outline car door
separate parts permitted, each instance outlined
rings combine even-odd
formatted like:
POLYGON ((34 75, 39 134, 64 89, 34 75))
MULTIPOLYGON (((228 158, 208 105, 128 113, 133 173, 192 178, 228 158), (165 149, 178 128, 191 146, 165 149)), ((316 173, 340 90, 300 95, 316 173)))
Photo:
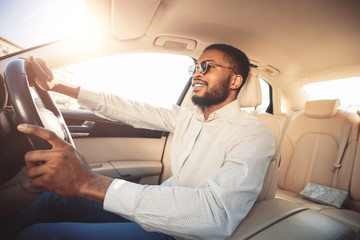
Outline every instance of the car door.
POLYGON ((121 178, 138 183, 154 184, 158 184, 160 175, 162 171, 162 158, 168 134, 166 132, 160 131, 133 128, 132 126, 119 122, 114 122, 97 116, 92 112, 84 110, 62 110, 62 113, 72 135, 76 148, 82 152, 93 171, 99 174, 108 176, 114 178, 121 178))

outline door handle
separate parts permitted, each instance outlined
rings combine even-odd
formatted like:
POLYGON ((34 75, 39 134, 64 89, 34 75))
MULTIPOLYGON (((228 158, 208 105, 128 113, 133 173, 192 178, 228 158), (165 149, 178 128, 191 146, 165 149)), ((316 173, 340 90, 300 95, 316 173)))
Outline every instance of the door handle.
POLYGON ((94 127, 95 123, 96 122, 90 121, 84 121, 84 123, 83 124, 78 126, 79 125, 68 126, 68 128, 70 132, 73 131, 80 131, 84 132, 85 130, 85 132, 90 130, 94 127))

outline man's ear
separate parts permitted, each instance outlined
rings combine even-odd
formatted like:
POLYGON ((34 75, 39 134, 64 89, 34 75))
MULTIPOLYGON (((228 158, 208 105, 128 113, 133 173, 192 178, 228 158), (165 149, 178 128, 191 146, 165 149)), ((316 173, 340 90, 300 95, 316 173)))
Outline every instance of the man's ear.
POLYGON ((241 75, 235 75, 232 81, 231 85, 231 89, 235 89, 233 90, 240 88, 241 85, 243 81, 243 79, 241 75))

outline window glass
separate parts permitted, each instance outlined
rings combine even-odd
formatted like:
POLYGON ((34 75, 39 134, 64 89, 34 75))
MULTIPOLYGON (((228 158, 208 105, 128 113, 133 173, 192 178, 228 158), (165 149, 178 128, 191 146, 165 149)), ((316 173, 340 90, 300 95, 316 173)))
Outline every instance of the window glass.
MULTIPOLYGON (((194 64, 193 59, 186 56, 166 54, 146 53, 135 53, 133 54, 125 54, 103 58, 66 67, 66 68, 55 71, 56 77, 67 81, 71 81, 87 89, 115 93, 125 98, 147 103, 159 107, 164 107, 169 108, 177 102, 189 78, 188 69, 189 65, 194 64)), ((53 93, 54 98, 61 109, 78 109, 79 107, 75 100, 59 94, 53 93)))
POLYGON ((3 44, 10 46, 13 50, 4 52, 5 55, 23 48, 28 48, 50 42, 67 38, 72 38, 86 35, 96 30, 91 17, 87 11, 86 0, 28 0, 24 1, 20 0, 13 0, 9 1, 0 1, 0 20, 1 32, 0 41, 3 40, 3 44))
POLYGON ((354 78, 341 79, 329 81, 314 83, 309 84, 304 86, 303 89, 309 100, 330 99, 339 99, 341 104, 340 109, 351 112, 356 112, 360 107, 359 89, 360 83, 360 77, 352 77, 354 78))
POLYGON ((260 84, 262 96, 262 104, 257 107, 258 112, 265 113, 270 103, 270 88, 269 84, 266 81, 259 77, 260 84))
MULTIPOLYGON (((266 81, 259 77, 260 86, 262 95, 262 104, 256 107, 257 112, 261 113, 265 113, 270 103, 270 87, 268 83, 266 81)), ((253 106, 252 108, 243 108, 241 109, 247 112, 253 112, 254 110, 253 106)))

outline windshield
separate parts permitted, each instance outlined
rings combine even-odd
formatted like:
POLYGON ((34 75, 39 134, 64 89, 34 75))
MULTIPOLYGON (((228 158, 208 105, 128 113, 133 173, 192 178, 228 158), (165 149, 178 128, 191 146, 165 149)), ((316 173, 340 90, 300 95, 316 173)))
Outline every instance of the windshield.
POLYGON ((62 39, 74 37, 90 30, 90 25, 85 4, 85 0, 25 0, 12 0, 10 1, 0 0, 0 56, 9 54, 25 48, 29 48, 62 39))

